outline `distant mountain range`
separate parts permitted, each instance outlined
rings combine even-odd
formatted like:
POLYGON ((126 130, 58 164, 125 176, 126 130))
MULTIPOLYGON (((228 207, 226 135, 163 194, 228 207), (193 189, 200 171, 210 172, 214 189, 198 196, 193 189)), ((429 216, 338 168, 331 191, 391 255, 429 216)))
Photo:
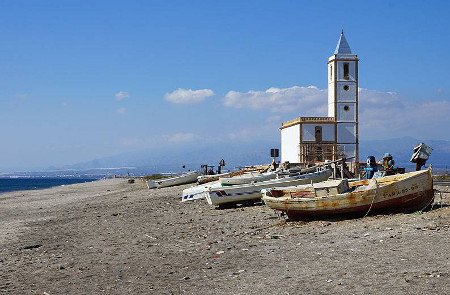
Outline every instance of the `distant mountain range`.
POLYGON ((415 165, 409 162, 412 154, 412 149, 418 144, 423 142, 434 149, 427 164, 432 164, 435 169, 445 170, 447 167, 450 168, 450 141, 440 140, 421 140, 410 137, 403 137, 399 138, 380 140, 369 140, 360 142, 360 152, 359 154, 361 162, 366 160, 367 156, 372 155, 379 159, 381 159, 384 154, 388 152, 393 156, 397 165, 403 167, 412 167, 415 165))
POLYGON ((127 171, 134 174, 145 174, 161 172, 178 172, 190 170, 198 170, 202 164, 217 166, 221 159, 224 159, 226 163, 225 169, 234 169, 235 167, 256 164, 271 163, 270 152, 270 148, 279 148, 279 142, 263 141, 256 142, 229 142, 225 144, 211 144, 205 145, 201 143, 174 147, 170 148, 158 148, 124 153, 113 156, 97 159, 90 161, 59 167, 60 170, 89 170, 93 171, 102 168, 113 168, 110 173, 117 173, 127 171))
MULTIPOLYGON (((225 168, 232 169, 238 166, 257 164, 270 163, 270 148, 279 148, 279 142, 271 141, 258 141, 256 142, 234 142, 204 145, 200 143, 196 145, 187 145, 181 148, 179 147, 144 150, 125 153, 81 163, 59 167, 64 170, 94 170, 117 167, 110 171, 128 171, 134 174, 141 174, 161 172, 177 172, 190 169, 198 169, 202 163, 216 166, 222 158, 227 164, 225 168), (185 170, 181 167, 185 165, 185 170)), ((368 155, 372 155, 379 159, 387 152, 392 154, 398 166, 409 167, 414 165, 409 162, 413 147, 422 141, 434 149, 429 161, 436 169, 446 169, 446 165, 450 166, 450 141, 440 140, 421 140, 409 137, 382 140, 361 140, 360 145, 360 161, 364 162, 368 155)))
MULTIPOLYGON (((112 156, 60 167, 49 167, 46 171, 36 172, 10 173, 10 175, 37 176, 50 177, 56 176, 81 177, 102 176, 116 174, 144 175, 148 174, 170 172, 179 172, 199 169, 202 164, 214 165, 216 169, 220 160, 224 159, 226 163, 225 169, 233 169, 240 166, 260 164, 266 164, 271 162, 270 153, 270 148, 279 148, 279 141, 273 140, 260 141, 238 142, 231 141, 227 142, 203 144, 199 142, 195 144, 187 144, 181 147, 179 146, 149 149, 124 153, 112 156)), ((393 155, 397 165, 412 170, 414 165, 409 162, 413 147, 422 141, 434 149, 427 164, 433 164, 435 171, 444 171, 450 168, 450 141, 440 140, 421 140, 409 137, 382 140, 361 140, 360 145, 360 161, 364 162, 369 155, 374 155, 378 161, 387 152, 393 155)))

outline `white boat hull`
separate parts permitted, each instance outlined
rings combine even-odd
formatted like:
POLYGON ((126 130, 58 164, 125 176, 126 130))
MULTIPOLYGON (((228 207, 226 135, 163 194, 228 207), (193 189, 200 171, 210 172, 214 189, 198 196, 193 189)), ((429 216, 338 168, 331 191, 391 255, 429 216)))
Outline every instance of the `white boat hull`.
POLYGON ((209 183, 203 185, 199 185, 188 188, 183 190, 182 195, 182 202, 191 201, 193 200, 206 198, 207 192, 210 188, 216 188, 221 187, 221 186, 220 182, 216 181, 215 182, 209 183))
POLYGON ((327 180, 333 173, 329 170, 323 170, 325 171, 316 172, 292 177, 288 177, 243 185, 239 185, 227 187, 211 188, 206 192, 206 196, 207 202, 211 205, 220 205, 228 203, 237 203, 245 201, 257 200, 261 200, 261 190, 267 188, 292 186, 311 183, 312 182, 319 182, 327 180))
POLYGON ((190 172, 174 177, 165 179, 157 180, 148 180, 147 183, 147 187, 150 189, 156 188, 160 188, 174 186, 184 184, 193 183, 197 181, 197 177, 201 174, 199 172, 195 171, 191 172, 190 172))
POLYGON ((223 177, 219 178, 220 183, 225 186, 228 185, 241 185, 250 183, 255 182, 260 182, 265 181, 276 178, 276 176, 277 176, 275 172, 259 173, 251 172, 249 172, 244 174, 232 177, 223 177))

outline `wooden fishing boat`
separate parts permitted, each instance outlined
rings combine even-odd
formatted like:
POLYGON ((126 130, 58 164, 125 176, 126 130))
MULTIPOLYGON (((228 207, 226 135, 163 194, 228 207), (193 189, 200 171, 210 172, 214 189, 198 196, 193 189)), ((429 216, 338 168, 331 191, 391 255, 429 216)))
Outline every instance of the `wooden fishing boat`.
POLYGON ((160 188, 174 186, 184 184, 193 183, 197 181, 197 177, 201 174, 200 173, 196 171, 193 171, 173 177, 169 178, 165 178, 160 180, 148 180, 147 183, 147 187, 150 189, 156 188, 160 188))
POLYGON ((321 171, 289 177, 278 178, 265 181, 246 184, 223 187, 211 188, 206 192, 206 196, 207 202, 211 205, 222 205, 232 203, 238 203, 257 200, 261 200, 261 190, 270 187, 278 187, 298 185, 314 182, 319 182, 327 180, 332 174, 331 170, 326 169, 321 171))
POLYGON ((370 179, 355 181, 330 181, 315 185, 308 185, 296 187, 280 188, 271 188, 262 191, 262 200, 269 207, 286 213, 289 219, 305 219, 309 218, 333 216, 345 214, 364 215, 370 213, 412 212, 423 209, 432 203, 434 199, 433 182, 431 169, 370 179))

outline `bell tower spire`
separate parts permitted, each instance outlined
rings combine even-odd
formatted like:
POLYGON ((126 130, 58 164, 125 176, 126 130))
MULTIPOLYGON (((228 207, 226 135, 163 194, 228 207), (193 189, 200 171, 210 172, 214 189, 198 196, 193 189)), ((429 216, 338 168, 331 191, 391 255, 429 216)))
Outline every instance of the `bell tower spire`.
POLYGON ((336 47, 334 54, 352 54, 350 47, 345 37, 343 29, 342 31, 336 47))

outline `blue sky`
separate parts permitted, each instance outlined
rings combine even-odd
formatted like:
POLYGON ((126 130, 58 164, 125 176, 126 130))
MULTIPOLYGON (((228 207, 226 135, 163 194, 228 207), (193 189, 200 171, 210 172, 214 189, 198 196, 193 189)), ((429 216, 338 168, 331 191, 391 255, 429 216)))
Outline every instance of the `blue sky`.
POLYGON ((26 169, 74 163, 128 151, 201 142, 278 140, 280 122, 304 115, 326 115, 327 59, 333 52, 342 28, 352 49, 360 57, 360 139, 407 137, 450 140, 450 91, 448 50, 450 46, 450 21, 447 15, 450 7, 447 1, 153 1, 4 1, 0 2, 0 170, 26 169))

